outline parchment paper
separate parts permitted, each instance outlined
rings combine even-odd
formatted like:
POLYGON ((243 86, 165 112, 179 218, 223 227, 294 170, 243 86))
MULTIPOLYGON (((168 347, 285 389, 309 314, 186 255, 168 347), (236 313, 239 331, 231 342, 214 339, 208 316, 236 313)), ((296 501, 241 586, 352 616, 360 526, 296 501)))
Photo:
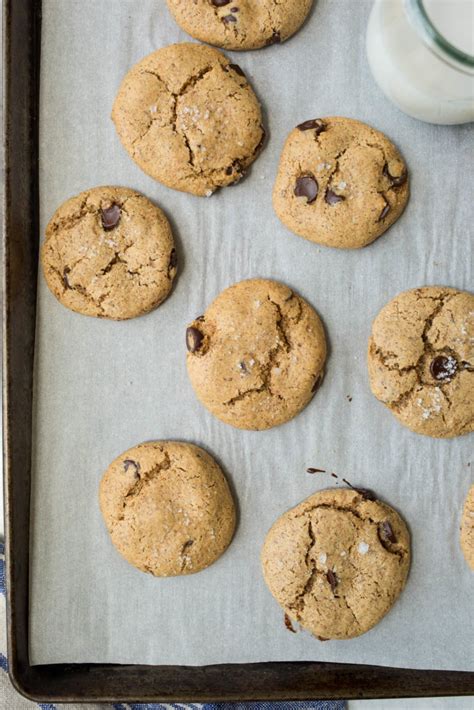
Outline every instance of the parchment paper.
POLYGON ((388 300, 403 289, 431 283, 469 288, 472 241, 472 126, 436 127, 411 120, 389 103, 372 80, 365 57, 365 33, 370 1, 319 0, 306 25, 291 41, 268 49, 231 56, 245 70, 264 105, 271 140, 245 181, 206 200, 172 191, 144 176, 122 149, 109 116, 120 81, 131 65, 160 46, 188 39, 170 19, 164 0, 44 0, 41 83, 41 230, 61 201, 93 185, 120 184, 139 189, 165 209, 175 228, 181 271, 172 296, 153 314, 120 324, 76 315, 55 302, 40 275, 37 339, 31 617, 31 659, 33 663, 84 662, 179 664, 305 660, 356 662, 419 668, 471 669, 473 665, 473 577, 462 557, 457 539, 461 506, 473 476, 468 466, 473 437, 437 441, 408 432, 370 393, 366 371, 366 347, 372 318, 388 300), (412 531, 413 561, 407 588, 388 616, 370 632, 356 640, 321 643, 305 632, 291 634, 285 629, 282 612, 264 584, 258 555, 267 530, 279 515, 318 489, 334 485, 334 478, 304 472, 311 465, 337 472, 357 484, 372 488, 402 513, 412 531), (310 406, 290 423, 268 432, 239 432, 213 418, 197 401, 186 375, 184 328, 224 288, 241 278, 273 277, 289 284, 314 305, 326 323, 331 349, 325 382, 310 406), (99 513, 97 490, 101 475, 113 458, 135 443, 156 438, 189 440, 207 448, 224 465, 240 507, 239 528, 230 549, 217 563, 197 575, 172 579, 155 579, 131 568, 113 549, 99 513), (411 170, 412 196, 405 214, 386 235, 364 250, 340 251, 316 246, 286 231, 271 209, 271 191, 281 147, 290 128, 307 118, 336 114, 359 118, 386 132, 401 148, 411 170))

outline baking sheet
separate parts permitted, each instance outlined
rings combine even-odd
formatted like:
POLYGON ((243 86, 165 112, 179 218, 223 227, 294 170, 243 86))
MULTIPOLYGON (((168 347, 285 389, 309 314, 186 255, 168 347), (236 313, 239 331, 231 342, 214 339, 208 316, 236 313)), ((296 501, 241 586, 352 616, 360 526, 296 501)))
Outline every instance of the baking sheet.
POLYGON ((243 67, 264 105, 270 140, 245 181, 206 200, 170 190, 143 175, 122 149, 109 117, 116 89, 129 66, 160 46, 188 39, 171 19, 162 0, 43 0, 40 141, 41 231, 57 206, 68 197, 97 184, 120 184, 139 189, 157 202, 172 220, 178 245, 180 274, 171 297, 156 312, 129 322, 115 323, 79 316, 58 305, 40 276, 36 362, 30 639, 31 663, 96 662, 196 665, 229 662, 308 660, 368 663, 403 667, 469 670, 473 665, 472 578, 458 546, 459 515, 472 475, 469 465, 472 436, 442 442, 415 435, 399 425, 368 389, 365 351, 372 318, 389 299, 402 290, 427 283, 469 288, 474 214, 470 178, 472 171, 472 126, 436 127, 411 120, 389 104, 372 80, 365 57, 364 38, 370 0, 319 0, 304 28, 287 44, 231 57, 243 67), (370 632, 356 640, 320 643, 304 631, 293 635, 284 628, 283 613, 263 583, 258 555, 266 532, 276 517, 318 489, 334 485, 334 478, 306 474, 306 466, 326 468, 374 490, 403 514, 413 533, 413 564, 406 589, 389 615, 370 632), (327 327, 331 349, 325 381, 312 403, 292 422, 268 432, 240 432, 219 422, 198 404, 186 375, 184 329, 226 285, 255 275, 284 280, 316 307, 327 327), (98 507, 97 484, 110 461, 127 448, 146 439, 185 439, 206 447, 221 462, 234 488, 240 511, 239 529, 228 552, 209 569, 191 577, 156 579, 134 570, 116 553, 105 530, 98 507), (288 130, 307 118, 338 114, 365 120, 388 134, 402 149, 411 170, 412 198, 404 215, 386 235, 366 249, 350 252, 318 247, 286 231, 271 209, 271 192, 280 150, 288 130))

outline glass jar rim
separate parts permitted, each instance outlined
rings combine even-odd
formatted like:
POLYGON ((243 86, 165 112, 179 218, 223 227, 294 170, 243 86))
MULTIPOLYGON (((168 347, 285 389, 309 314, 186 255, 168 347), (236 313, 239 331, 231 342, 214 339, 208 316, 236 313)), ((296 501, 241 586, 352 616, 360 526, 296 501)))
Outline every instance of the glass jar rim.
POLYGON ((423 0, 405 0, 405 5, 407 12, 409 18, 418 30, 426 44, 431 49, 442 59, 461 71, 470 74, 474 73, 474 56, 460 50, 445 38, 436 27, 431 20, 425 8, 423 0))

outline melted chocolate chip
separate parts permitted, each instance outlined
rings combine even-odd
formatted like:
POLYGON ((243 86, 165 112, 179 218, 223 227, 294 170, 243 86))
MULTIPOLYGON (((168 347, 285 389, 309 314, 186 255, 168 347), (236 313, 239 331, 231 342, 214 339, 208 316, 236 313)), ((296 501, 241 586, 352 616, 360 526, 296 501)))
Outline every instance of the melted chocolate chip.
POLYGON ((236 23, 237 21, 236 17, 233 15, 227 15, 222 18, 222 20, 226 23, 236 23))
POLYGON ((386 216, 389 212, 391 208, 389 203, 386 203, 382 210, 378 219, 378 221, 382 221, 386 216))
POLYGON ((228 166, 225 171, 225 174, 229 176, 232 174, 233 170, 233 166, 228 166))
POLYGON ((456 374, 458 367, 456 359, 450 356, 436 356, 430 364, 430 371, 433 378, 439 381, 448 380, 456 374))
POLYGON ((296 631, 293 626, 291 620, 287 614, 285 614, 284 617, 284 623, 286 628, 293 633, 296 633, 296 631))
POLYGON ((281 43, 281 36, 279 32, 275 31, 273 31, 273 33, 271 37, 267 42, 267 46, 270 45, 277 44, 281 43))
POLYGON ((68 279, 68 274, 70 273, 70 269, 69 267, 65 267, 63 271, 63 282, 65 287, 69 289, 71 288, 71 285, 68 279))
POLYGON ((333 205, 338 203, 346 199, 342 196, 338 195, 328 188, 325 195, 325 200, 327 204, 333 205))
POLYGON ((378 529, 379 538, 380 538, 382 542, 389 542, 393 544, 397 542, 397 540, 391 525, 388 521, 384 521, 379 524, 378 529))
POLYGON ((296 126, 301 131, 305 131, 314 129, 316 136, 325 130, 325 126, 321 119, 315 119, 311 120, 308 120, 296 126))
POLYGON ((230 3, 232 1, 230 0, 211 0, 213 5, 217 7, 222 7, 230 3))
POLYGON ((195 319, 197 322, 203 322, 205 320, 205 316, 203 315, 201 315, 199 316, 195 319))
POLYGON ((135 476, 135 478, 139 478, 140 467, 139 463, 133 460, 129 459, 123 461, 124 472, 125 470, 126 474, 130 468, 134 468, 133 472, 135 476))
POLYGON ((324 637, 318 636, 316 636, 317 639, 322 642, 328 641, 329 639, 324 637))
POLYGON ((388 178, 391 182, 393 187, 397 187, 402 185, 406 182, 407 178, 407 173, 405 170, 400 176, 396 177, 392 176, 389 172, 387 163, 385 163, 383 170, 384 176, 388 178))
POLYGON ((116 204, 112 204, 109 208, 101 209, 101 217, 102 225, 105 231, 109 231, 115 228, 118 224, 120 220, 121 216, 121 208, 116 204))
POLYGON ((366 500, 373 501, 377 501, 377 497, 376 495, 372 490, 363 488, 353 488, 366 500))
POLYGON ((170 254, 169 264, 169 268, 173 269, 174 268, 177 266, 177 254, 175 249, 173 248, 170 254))
POLYGON ((229 64, 228 67, 232 69, 238 74, 243 77, 245 77, 245 73, 244 72, 239 65, 230 63, 232 64, 229 64))
POLYGON ((328 570, 327 574, 326 575, 328 581, 331 587, 333 594, 335 594, 336 589, 338 585, 338 580, 336 575, 332 570, 328 570))
POLYGON ((294 191, 295 196, 300 197, 307 197, 307 204, 312 204, 316 200, 319 190, 319 186, 317 181, 313 175, 305 175, 307 176, 302 176, 296 179, 294 191))
POLYGON ((204 335, 196 328, 191 326, 187 328, 186 333, 186 342, 187 348, 189 352, 193 353, 197 352, 200 348, 204 339, 204 335))

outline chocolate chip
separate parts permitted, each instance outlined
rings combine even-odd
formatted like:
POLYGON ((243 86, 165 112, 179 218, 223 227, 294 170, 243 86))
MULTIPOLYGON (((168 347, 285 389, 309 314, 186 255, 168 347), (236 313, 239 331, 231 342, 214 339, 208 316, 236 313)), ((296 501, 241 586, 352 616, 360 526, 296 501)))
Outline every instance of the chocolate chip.
POLYGON ((118 224, 120 220, 121 216, 121 208, 116 204, 112 204, 109 208, 101 209, 101 219, 104 230, 109 231, 115 228, 118 224))
POLYGON ((326 191, 325 198, 326 203, 333 205, 338 203, 346 199, 342 196, 338 195, 328 188, 326 191))
POLYGON ((201 315, 199 316, 195 319, 197 322, 203 322, 205 320, 205 316, 203 315, 201 315))
POLYGON ((182 555, 185 554, 186 550, 190 548, 193 545, 194 541, 195 540, 190 539, 185 542, 182 548, 181 553, 182 555))
POLYGON ((363 488, 359 488, 355 487, 354 490, 355 490, 366 500, 372 501, 376 501, 377 500, 377 496, 376 495, 372 490, 363 488))
POLYGON ((65 267, 63 271, 63 282, 66 288, 70 289, 71 287, 71 285, 68 279, 68 274, 70 273, 70 269, 69 267, 65 267))
POLYGON ((126 473, 128 472, 129 468, 133 468, 134 470, 133 472, 135 476, 135 478, 139 478, 140 467, 139 463, 133 460, 129 459, 125 460, 124 459, 123 466, 126 473))
POLYGON ((325 126, 321 119, 315 119, 311 120, 308 120, 296 126, 301 131, 305 131, 314 129, 316 136, 325 130, 325 126))
POLYGON ((221 7, 226 5, 230 3, 232 1, 230 0, 211 0, 213 5, 217 7, 221 7))
POLYGON ((322 472, 326 472, 326 470, 317 468, 315 468, 309 467, 311 468, 307 468, 307 473, 313 474, 316 473, 322 472))
POLYGON ((236 17, 233 15, 227 15, 222 18, 222 20, 226 23, 232 22, 230 23, 236 23, 237 21, 236 17))
POLYGON ((393 187, 397 187, 402 185, 406 182, 407 178, 407 171, 405 170, 400 176, 396 177, 392 176, 389 172, 387 163, 386 162, 383 169, 383 173, 391 182, 393 187))
POLYGON ((312 388, 311 392, 314 394, 318 389, 322 381, 322 376, 319 376, 315 381, 312 388))
POLYGON ((244 373, 248 374, 248 370, 244 361, 240 361, 242 362, 239 362, 239 369, 244 373))
POLYGON ((204 337, 202 333, 196 328, 191 326, 187 328, 186 333, 186 342, 187 348, 189 352, 193 353, 197 352, 200 348, 202 344, 204 337))
POLYGON ((393 544, 397 542, 396 538, 391 525, 388 521, 384 521, 379 524, 378 529, 379 536, 382 542, 389 542, 393 544))
POLYGON ((329 639, 324 637, 318 636, 315 637, 322 642, 328 641, 329 639))
POLYGON ((285 626, 287 629, 293 633, 296 633, 296 631, 293 626, 291 620, 287 614, 284 615, 284 620, 285 626))
POLYGON ((273 31, 273 33, 271 37, 267 42, 267 46, 275 44, 279 44, 281 41, 281 36, 279 32, 275 31, 273 31))
POLYGON ((390 204, 387 202, 383 208, 378 219, 378 221, 382 221, 386 216, 390 210, 391 208, 390 204))
POLYGON ((433 378, 439 381, 448 380, 456 374, 458 367, 456 359, 450 356, 436 356, 430 364, 430 371, 433 378))
POLYGON ((300 197, 307 197, 307 204, 312 204, 316 200, 319 190, 319 186, 317 181, 313 175, 300 176, 302 177, 297 178, 295 185, 294 192, 295 196, 300 197))
POLYGON ((169 264, 169 268, 173 269, 174 268, 177 266, 177 254, 175 249, 173 248, 170 254, 169 264))
POLYGON ((228 67, 232 69, 238 74, 243 77, 245 77, 245 73, 244 72, 239 65, 230 63, 232 64, 229 64, 228 67))
POLYGON ((225 171, 225 174, 229 176, 232 174, 233 170, 233 166, 228 166, 225 171))
POLYGON ((233 7, 229 10, 234 13, 235 13, 239 12, 239 8, 237 7, 233 7))
POLYGON ((331 587, 333 594, 335 594, 335 591, 338 585, 338 580, 336 575, 332 570, 328 570, 327 574, 326 575, 328 581, 331 587))

